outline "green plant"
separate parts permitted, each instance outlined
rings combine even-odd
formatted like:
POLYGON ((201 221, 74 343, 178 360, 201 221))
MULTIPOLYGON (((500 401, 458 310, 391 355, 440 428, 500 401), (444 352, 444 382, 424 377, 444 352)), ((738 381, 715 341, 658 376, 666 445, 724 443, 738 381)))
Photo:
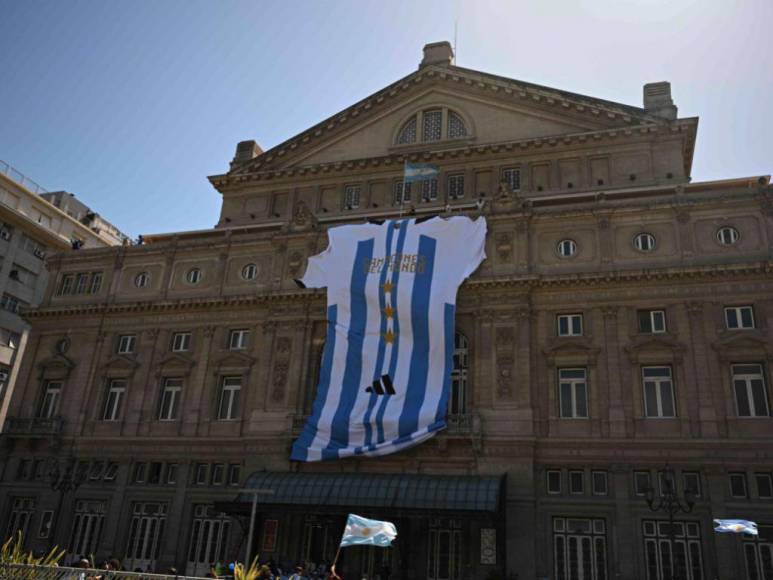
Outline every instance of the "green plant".
POLYGON ((24 541, 22 532, 20 529, 16 535, 9 538, 0 548, 0 563, 5 564, 21 564, 45 566, 58 566, 59 562, 65 554, 65 550, 55 546, 46 554, 42 556, 36 556, 31 552, 25 552, 23 548, 24 541))
POLYGON ((269 578, 270 572, 267 566, 260 566, 258 562, 259 556, 256 556, 247 569, 244 564, 238 563, 235 565, 233 573, 234 580, 258 580, 262 578, 269 578))

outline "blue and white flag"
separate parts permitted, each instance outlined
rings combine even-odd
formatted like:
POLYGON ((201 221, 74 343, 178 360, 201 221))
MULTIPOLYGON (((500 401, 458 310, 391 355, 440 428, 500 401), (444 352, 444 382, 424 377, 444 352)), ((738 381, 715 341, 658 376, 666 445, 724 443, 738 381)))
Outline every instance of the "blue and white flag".
POLYGON ((754 535, 758 535, 757 523, 748 520, 732 519, 714 519, 715 526, 714 531, 720 533, 744 533, 754 535))
POLYGON ((310 258, 303 278, 297 282, 305 287, 327 288, 327 334, 312 413, 292 449, 291 460, 308 462, 362 455, 386 455, 420 443, 445 427, 453 366, 456 290, 485 258, 486 220, 456 216, 446 219, 439 217, 392 220, 386 222, 339 226, 328 230, 329 246, 324 252, 310 258))
POLYGON ((391 543, 397 536, 396 526, 392 522, 367 519, 354 514, 349 514, 343 535, 340 544, 341 547, 357 545, 371 545, 381 547, 389 547, 391 543))
POLYGON ((435 178, 439 175, 439 168, 437 165, 426 163, 415 163, 405 162, 404 177, 404 182, 409 183, 427 180, 435 178))

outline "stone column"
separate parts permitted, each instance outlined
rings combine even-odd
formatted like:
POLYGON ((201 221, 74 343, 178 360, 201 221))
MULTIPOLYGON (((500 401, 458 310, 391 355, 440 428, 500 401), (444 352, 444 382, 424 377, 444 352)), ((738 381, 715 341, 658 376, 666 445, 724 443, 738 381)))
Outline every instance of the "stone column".
POLYGON ((713 382, 710 374, 708 354, 704 329, 704 303, 697 301, 692 301, 685 305, 689 327, 689 341, 692 346, 689 357, 690 362, 685 364, 692 380, 682 386, 687 390, 691 404, 697 407, 697 420, 699 424, 697 432, 693 433, 694 436, 713 437, 719 436, 717 417, 717 405, 721 401, 717 401, 714 395, 713 382))
POLYGON ((620 359, 620 349, 618 339, 618 314, 619 308, 615 306, 602 307, 604 338, 604 369, 599 374, 600 382, 604 379, 605 383, 603 390, 599 384, 599 395, 606 393, 608 404, 606 416, 608 424, 602 426, 602 433, 613 438, 621 438, 626 436, 626 420, 623 395, 621 387, 622 383, 620 359))

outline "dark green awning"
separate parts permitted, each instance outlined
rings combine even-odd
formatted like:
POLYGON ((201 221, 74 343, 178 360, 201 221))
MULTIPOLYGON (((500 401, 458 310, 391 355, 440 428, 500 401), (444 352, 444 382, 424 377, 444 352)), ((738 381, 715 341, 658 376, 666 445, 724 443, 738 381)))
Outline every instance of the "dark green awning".
MULTIPOLYGON (((330 507, 369 507, 406 509, 497 512, 501 490, 502 476, 454 476, 405 474, 325 473, 254 472, 247 479, 244 487, 261 491, 258 496, 258 503, 264 505, 284 505, 330 507)), ((241 493, 237 499, 239 503, 252 502, 252 493, 241 493)))

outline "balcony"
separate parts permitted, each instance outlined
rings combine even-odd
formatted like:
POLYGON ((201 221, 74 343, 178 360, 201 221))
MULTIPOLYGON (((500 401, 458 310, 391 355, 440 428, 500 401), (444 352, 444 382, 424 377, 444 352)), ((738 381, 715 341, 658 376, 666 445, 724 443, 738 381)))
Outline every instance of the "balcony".
POLYGON ((61 417, 45 418, 32 418, 8 417, 4 426, 3 433, 8 436, 31 438, 40 438, 57 437, 62 433, 64 421, 61 417))
MULTIPOLYGON (((445 432, 448 436, 455 437, 465 437, 479 434, 480 429, 479 420, 476 426, 476 416, 472 414, 449 414, 447 417, 447 429, 445 432)), ((291 434, 297 437, 301 432, 309 416, 300 414, 292 415, 291 434)))

